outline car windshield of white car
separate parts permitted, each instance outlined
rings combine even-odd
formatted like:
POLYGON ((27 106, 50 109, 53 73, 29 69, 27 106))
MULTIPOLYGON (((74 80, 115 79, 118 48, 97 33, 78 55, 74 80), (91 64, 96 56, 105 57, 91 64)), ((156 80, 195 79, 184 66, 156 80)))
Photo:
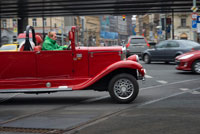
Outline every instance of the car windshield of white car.
POLYGON ((16 50, 16 47, 18 46, 14 45, 5 45, 7 46, 2 46, 0 49, 1 50, 16 50))

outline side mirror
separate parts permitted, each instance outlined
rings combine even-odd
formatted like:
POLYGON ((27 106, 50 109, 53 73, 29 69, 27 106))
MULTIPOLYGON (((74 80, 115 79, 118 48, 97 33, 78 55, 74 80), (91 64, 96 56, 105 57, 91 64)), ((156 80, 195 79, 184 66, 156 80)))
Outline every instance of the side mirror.
POLYGON ((73 34, 70 30, 69 35, 69 39, 70 41, 73 40, 73 34))

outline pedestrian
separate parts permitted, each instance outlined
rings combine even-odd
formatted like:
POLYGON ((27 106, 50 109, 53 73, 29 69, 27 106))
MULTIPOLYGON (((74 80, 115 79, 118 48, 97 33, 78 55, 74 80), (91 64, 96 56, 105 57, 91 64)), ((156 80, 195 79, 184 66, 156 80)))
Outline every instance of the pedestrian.
POLYGON ((57 37, 56 32, 52 31, 50 32, 49 32, 45 39, 45 41, 44 41, 42 46, 42 50, 65 50, 68 48, 65 46, 61 46, 56 43, 57 37))

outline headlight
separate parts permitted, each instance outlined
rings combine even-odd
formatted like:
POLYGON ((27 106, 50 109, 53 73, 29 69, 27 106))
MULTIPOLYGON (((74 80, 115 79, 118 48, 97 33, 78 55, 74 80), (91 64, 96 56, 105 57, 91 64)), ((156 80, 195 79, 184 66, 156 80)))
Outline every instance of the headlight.
POLYGON ((139 58, 138 55, 132 55, 128 57, 127 60, 131 60, 137 62, 139 62, 139 58))
POLYGON ((187 59, 193 56, 195 54, 188 54, 190 55, 186 55, 178 59, 181 59, 179 60, 187 59))
POLYGON ((139 56, 137 54, 136 57, 137 62, 139 62, 139 56))

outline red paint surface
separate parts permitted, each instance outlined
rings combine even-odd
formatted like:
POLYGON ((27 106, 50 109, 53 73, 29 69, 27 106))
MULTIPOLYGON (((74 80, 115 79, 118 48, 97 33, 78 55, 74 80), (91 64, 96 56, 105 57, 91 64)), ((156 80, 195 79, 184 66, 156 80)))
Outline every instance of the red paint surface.
POLYGON ((177 66, 176 67, 177 70, 183 70, 188 71, 192 70, 192 65, 195 60, 200 60, 200 51, 190 51, 192 52, 185 53, 177 57, 176 56, 176 60, 179 60, 180 62, 181 63, 177 66), (187 55, 191 55, 189 54, 195 54, 193 56, 187 59, 183 59, 181 60, 180 58, 187 55), (185 65, 186 62, 187 64, 187 66, 183 66, 185 65))

